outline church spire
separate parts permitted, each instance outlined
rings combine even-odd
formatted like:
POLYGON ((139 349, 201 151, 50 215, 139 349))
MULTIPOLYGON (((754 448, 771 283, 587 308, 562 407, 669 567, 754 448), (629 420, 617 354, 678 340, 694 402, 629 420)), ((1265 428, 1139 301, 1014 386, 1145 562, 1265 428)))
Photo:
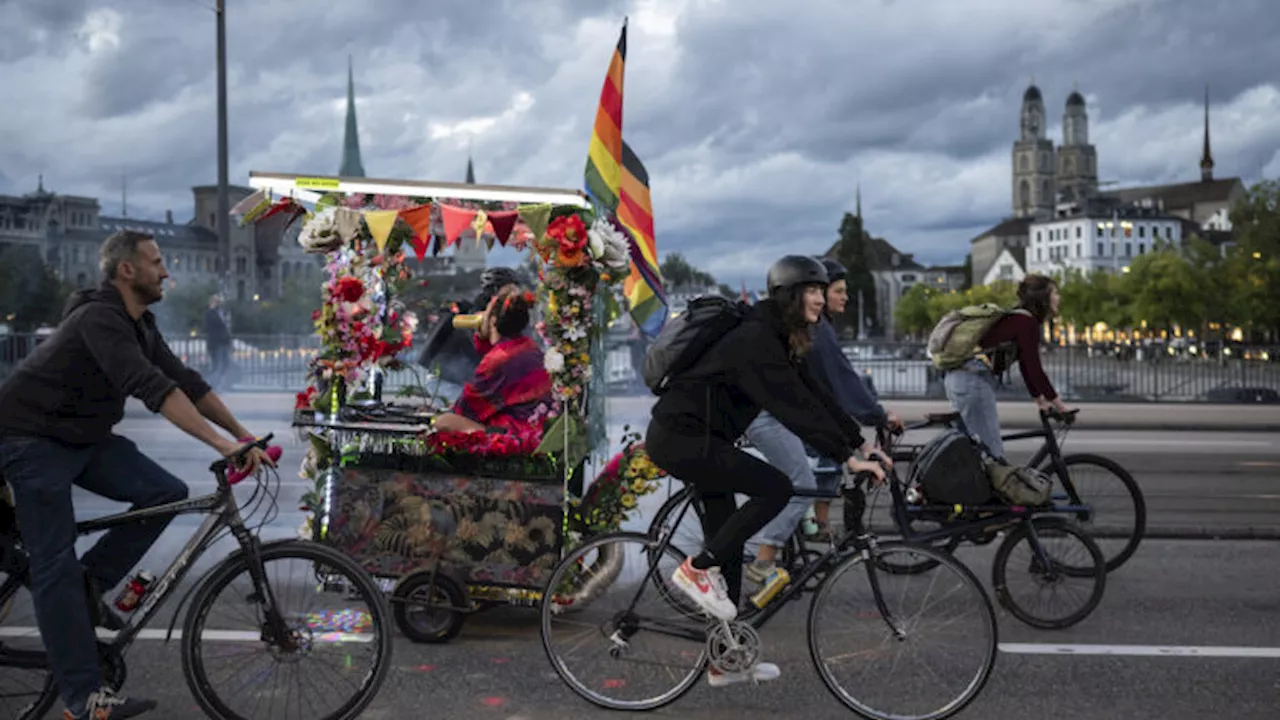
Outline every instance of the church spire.
POLYGON ((862 216, 861 194, 860 189, 860 182, 858 182, 856 188, 856 216, 861 222, 862 216))
POLYGON ((1208 87, 1207 83, 1205 89, 1204 112, 1204 125, 1203 148, 1202 157, 1200 161, 1201 177, 1203 182, 1208 182, 1213 180, 1213 174, 1214 162, 1211 154, 1210 143, 1209 110, 1209 102, 1208 87))
POLYGON ((465 183, 471 185, 477 184, 476 183, 472 159, 469 154, 467 165, 465 179, 465 183))
POLYGON ((348 72, 347 105, 343 149, 339 175, 343 177, 365 177, 365 172, 362 164, 359 144, 356 114, 353 72, 351 56, 349 54, 348 72))

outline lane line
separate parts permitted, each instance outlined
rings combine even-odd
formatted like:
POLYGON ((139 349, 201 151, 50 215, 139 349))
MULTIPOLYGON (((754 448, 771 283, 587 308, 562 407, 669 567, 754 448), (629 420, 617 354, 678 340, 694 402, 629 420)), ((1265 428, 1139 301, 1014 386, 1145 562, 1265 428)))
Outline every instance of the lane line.
POLYGON ((1233 658, 1280 658, 1280 648, 1258 647, 1124 645, 1090 644, 1047 644, 1025 643, 999 643, 999 649, 1008 654, 1042 655, 1111 656, 1154 657, 1233 658))
MULTIPOLYGON (((202 640, 225 642, 261 642, 261 633, 253 631, 205 630, 201 635, 202 640)), ((317 632, 312 638, 317 641, 332 643, 355 642, 367 643, 373 641, 374 635, 366 633, 317 632)), ((0 637, 34 638, 40 636, 36 627, 0 627, 0 637)), ((165 640, 168 630, 153 629, 143 629, 137 636, 136 640, 165 640)), ((97 633, 100 640, 109 641, 115 638, 116 633, 99 629, 97 633)), ((173 640, 181 640, 182 630, 174 629, 173 640)))

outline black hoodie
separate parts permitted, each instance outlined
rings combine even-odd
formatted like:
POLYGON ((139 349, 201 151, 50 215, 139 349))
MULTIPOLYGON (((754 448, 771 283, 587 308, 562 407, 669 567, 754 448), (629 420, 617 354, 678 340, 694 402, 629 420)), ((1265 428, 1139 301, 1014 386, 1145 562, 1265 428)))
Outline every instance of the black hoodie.
POLYGON ((152 412, 158 412, 168 394, 178 387, 195 403, 211 390, 200 375, 183 364, 168 347, 156 327, 154 315, 148 310, 136 322, 129 315, 120 292, 108 282, 98 288, 74 292, 66 305, 60 325, 13 372, 0 387, 0 433, 45 437, 73 445, 90 445, 109 438, 112 429, 123 417, 127 396, 139 398, 152 412))
POLYGON ((653 406, 652 420, 677 433, 714 436, 732 442, 742 435, 761 410, 765 410, 823 455, 844 462, 863 444, 859 425, 843 411, 830 389, 810 372, 805 362, 790 360, 787 334, 778 306, 770 299, 755 304, 744 321, 720 340, 686 373, 674 381, 653 406))

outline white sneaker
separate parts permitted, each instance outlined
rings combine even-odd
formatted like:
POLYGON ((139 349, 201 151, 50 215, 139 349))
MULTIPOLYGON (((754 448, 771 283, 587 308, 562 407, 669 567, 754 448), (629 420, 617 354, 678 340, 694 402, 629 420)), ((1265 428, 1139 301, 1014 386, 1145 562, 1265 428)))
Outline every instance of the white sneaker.
POLYGON ((706 613, 717 619, 725 621, 734 620, 737 615, 737 609, 727 596, 726 584, 718 568, 714 567, 703 570, 694 568, 691 563, 692 558, 687 558, 672 575, 673 582, 706 613))
POLYGON ((780 669, 776 664, 762 662, 756 664, 752 670, 733 673, 722 673, 709 666, 707 673, 708 683, 711 687, 722 687, 749 681, 760 682, 774 681, 780 677, 780 669))

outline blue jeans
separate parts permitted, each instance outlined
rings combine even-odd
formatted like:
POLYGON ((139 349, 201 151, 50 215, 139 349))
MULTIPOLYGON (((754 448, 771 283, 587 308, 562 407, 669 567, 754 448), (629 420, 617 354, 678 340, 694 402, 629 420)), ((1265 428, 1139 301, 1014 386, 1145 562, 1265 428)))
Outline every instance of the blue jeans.
MULTIPOLYGON (((793 488, 813 490, 819 487, 803 441, 767 412, 761 412, 748 428, 744 434, 769 463, 786 474, 791 481, 793 488)), ((764 527, 750 543, 752 547, 764 544, 780 548, 795 531, 813 501, 813 497, 792 497, 784 509, 764 527)))
POLYGON ((117 436, 86 448, 74 448, 43 438, 20 436, 0 436, 0 472, 13 490, 18 527, 30 559, 30 586, 38 625, 63 702, 71 709, 82 709, 89 695, 101 687, 95 632, 91 623, 85 588, 86 573, 104 593, 118 584, 135 566, 167 526, 170 519, 152 519, 109 530, 83 557, 83 565, 75 556, 76 531, 72 492, 73 484, 115 501, 131 503, 134 510, 187 499, 189 490, 185 484, 139 452, 133 441, 117 436))
POLYGON ((959 412, 969 433, 977 436, 995 458, 1003 459, 1003 446, 995 392, 997 385, 997 380, 985 364, 977 360, 971 360, 959 369, 948 371, 943 379, 947 396, 954 410, 959 412))

